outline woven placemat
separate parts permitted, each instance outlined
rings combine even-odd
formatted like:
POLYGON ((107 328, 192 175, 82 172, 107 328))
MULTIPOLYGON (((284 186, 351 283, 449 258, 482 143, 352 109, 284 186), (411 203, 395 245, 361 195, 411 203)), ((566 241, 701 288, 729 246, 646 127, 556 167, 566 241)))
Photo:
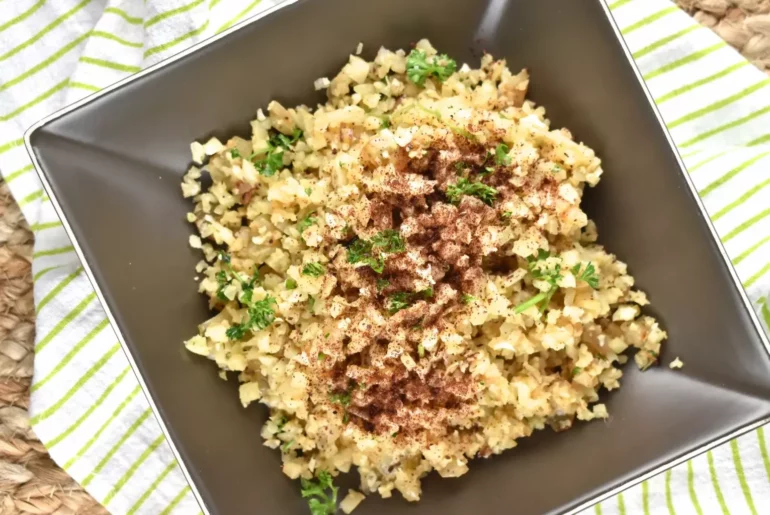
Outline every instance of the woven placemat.
MULTIPOLYGON (((32 294, 31 263, 33 237, 8 191, 6 184, 0 178, 0 515, 21 514, 92 515, 108 513, 54 463, 29 426, 27 411, 30 384, 33 371, 34 309, 32 294)), ((678 4, 704 25, 712 29, 759 68, 770 74, 770 0, 675 0, 678 4)))

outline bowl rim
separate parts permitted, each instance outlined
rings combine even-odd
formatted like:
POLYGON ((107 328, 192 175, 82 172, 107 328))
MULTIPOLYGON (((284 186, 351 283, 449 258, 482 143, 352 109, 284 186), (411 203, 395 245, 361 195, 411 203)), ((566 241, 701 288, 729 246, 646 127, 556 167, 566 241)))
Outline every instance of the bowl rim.
MULTIPOLYGON (((60 109, 31 125, 24 133, 23 141, 37 175, 72 244, 85 273, 116 335, 133 372, 171 450, 196 500, 204 514, 211 515, 186 464, 174 442, 127 343, 105 298, 68 220, 35 154, 32 139, 35 133, 48 124, 126 85, 136 81, 237 32, 287 6, 308 2, 314 0, 279 0, 276 4, 237 23, 225 30, 187 48, 136 73, 60 109)), ((752 324, 770 359, 770 340, 759 319, 718 234, 660 112, 610 10, 608 0, 593 0, 599 3, 621 49, 643 92, 673 155, 712 239, 717 248, 752 324)), ((770 422, 770 416, 743 426, 635 477, 564 512, 563 515, 574 515, 631 487, 770 422)))

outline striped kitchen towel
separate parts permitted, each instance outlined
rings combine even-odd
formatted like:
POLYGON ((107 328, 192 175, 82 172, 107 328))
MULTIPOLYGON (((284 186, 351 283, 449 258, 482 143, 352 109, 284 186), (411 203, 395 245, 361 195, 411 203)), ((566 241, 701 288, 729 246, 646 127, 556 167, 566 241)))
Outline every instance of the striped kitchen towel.
MULTIPOLYGON (((181 50, 275 3, 257 0, 6 0, 0 9, 0 169, 36 235, 33 269, 38 320, 31 412, 34 429, 59 464, 114 513, 196 513, 200 510, 172 455, 63 230, 23 148, 22 132, 32 123, 67 104, 181 50)), ((770 285, 770 206, 765 199, 770 197, 770 80, 714 35, 666 0, 617 0, 610 6, 653 94, 758 313, 770 325, 770 309, 766 302, 770 285)), ((770 469, 764 432, 760 429, 631 489, 587 511, 610 514, 762 514, 770 507, 770 469)))

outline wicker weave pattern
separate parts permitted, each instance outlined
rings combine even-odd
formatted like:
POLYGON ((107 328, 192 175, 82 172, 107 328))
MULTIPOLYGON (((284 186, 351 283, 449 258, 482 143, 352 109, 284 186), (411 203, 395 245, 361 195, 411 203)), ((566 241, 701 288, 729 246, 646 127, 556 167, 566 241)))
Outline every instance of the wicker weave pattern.
MULTIPOLYGON (((73 480, 52 461, 43 446, 30 429, 27 412, 30 385, 33 369, 34 319, 31 270, 32 237, 4 182, 0 181, 0 515, 20 514, 93 515, 108 513, 73 480)), ((676 0, 679 5, 690 13, 702 24, 712 29, 759 68, 770 74, 770 0, 676 0)))

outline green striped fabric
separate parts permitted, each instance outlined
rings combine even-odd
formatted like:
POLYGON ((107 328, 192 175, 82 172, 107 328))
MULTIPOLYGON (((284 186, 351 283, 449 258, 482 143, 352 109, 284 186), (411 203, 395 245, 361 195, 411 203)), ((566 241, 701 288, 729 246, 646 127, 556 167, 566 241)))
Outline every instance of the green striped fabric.
POLYGON ((28 126, 51 112, 145 68, 276 4, 277 0, 0 0, 0 170, 36 236, 33 266, 37 320, 35 374, 32 388, 31 423, 53 458, 114 514, 202 513, 156 421, 79 262, 24 149, 22 135, 28 126))
MULTIPOLYGON (((23 147, 22 132, 41 117, 225 29, 277 2, 266 0, 4 0, 0 16, 0 170, 36 234, 33 268, 37 314, 36 357, 31 412, 35 432, 49 448, 53 458, 113 513, 141 514, 196 513, 201 512, 164 438, 57 217, 35 174, 23 147)), ((609 0, 613 14, 683 156, 692 178, 762 321, 770 327, 770 159, 770 81, 706 28, 702 28, 666 0, 609 0)), ((585 511, 603 515, 626 514, 770 514, 770 469, 765 432, 762 428, 634 487, 585 511)))

